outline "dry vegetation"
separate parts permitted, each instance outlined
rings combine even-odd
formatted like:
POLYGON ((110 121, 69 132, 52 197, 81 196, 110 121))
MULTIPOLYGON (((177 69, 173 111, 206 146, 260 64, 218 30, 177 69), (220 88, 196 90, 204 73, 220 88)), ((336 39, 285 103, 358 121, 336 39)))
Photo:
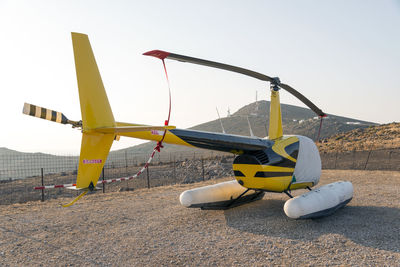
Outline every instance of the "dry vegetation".
POLYGON ((331 216, 316 220, 291 220, 285 216, 282 207, 287 198, 284 194, 267 193, 262 200, 224 211, 205 211, 185 208, 180 205, 178 199, 180 193, 186 189, 217 182, 208 181, 195 184, 167 186, 126 192, 89 195, 70 208, 61 208, 59 204, 67 202, 71 199, 54 199, 43 203, 37 202, 0 206, 0 266, 82 266, 166 266, 170 265, 189 266, 257 266, 282 265, 290 266, 309 265, 324 266, 328 265, 355 266, 400 266, 400 200, 400 173, 389 171, 343 171, 323 170, 321 184, 342 180, 352 180, 355 189, 354 198, 347 206, 331 216))
POLYGON ((384 125, 374 126, 363 129, 357 129, 347 132, 338 134, 334 136, 324 140, 318 144, 320 152, 345 151, 349 151, 356 150, 360 151, 364 150, 364 151, 381 149, 390 148, 400 148, 400 123, 393 123, 384 125))

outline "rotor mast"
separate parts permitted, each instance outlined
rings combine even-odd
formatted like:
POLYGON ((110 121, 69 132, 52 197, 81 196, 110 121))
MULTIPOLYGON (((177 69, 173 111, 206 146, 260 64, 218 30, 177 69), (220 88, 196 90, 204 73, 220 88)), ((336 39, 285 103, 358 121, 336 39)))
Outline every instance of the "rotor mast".
POLYGON ((278 77, 274 77, 276 78, 272 78, 270 85, 271 96, 270 109, 269 124, 268 137, 272 140, 277 139, 283 136, 282 124, 281 105, 280 107, 279 87, 280 81, 278 77))

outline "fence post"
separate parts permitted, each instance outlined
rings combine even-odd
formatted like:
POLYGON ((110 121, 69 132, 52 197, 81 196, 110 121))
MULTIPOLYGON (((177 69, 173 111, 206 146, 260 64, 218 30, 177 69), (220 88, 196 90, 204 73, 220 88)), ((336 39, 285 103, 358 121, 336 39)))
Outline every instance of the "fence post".
POLYGON ((336 152, 334 167, 335 170, 337 166, 337 164, 338 151, 338 149, 336 152))
POLYGON ((146 169, 147 177, 147 188, 150 189, 150 185, 149 172, 149 167, 148 165, 146 169))
POLYGON ((104 194, 105 192, 105 185, 104 181, 105 175, 104 171, 104 167, 103 165, 102 174, 102 182, 103 180, 102 187, 103 185, 102 190, 104 194))
POLYGON ((176 159, 174 154, 173 165, 173 175, 175 181, 176 179, 176 159))
MULTIPOLYGON (((124 176, 128 176, 128 165, 127 154, 127 150, 125 150, 125 164, 126 162, 125 167, 126 173, 125 173, 126 175, 124 176)), ((129 185, 128 180, 126 180, 127 186, 127 190, 129 190, 129 185)))
MULTIPOLYGON (((41 170, 41 185, 44 186, 44 172, 42 167, 41 170)), ((42 192, 41 197, 41 201, 44 202, 44 190, 42 187, 41 192, 42 190, 41 194, 42 192)))
POLYGON ((368 154, 367 159, 365 163, 364 169, 365 171, 369 160, 370 155, 372 150, 370 150, 368 154))
POLYGON ((204 172, 205 174, 204 167, 204 160, 202 157, 201 161, 202 167, 202 178, 204 182, 205 180, 204 172))

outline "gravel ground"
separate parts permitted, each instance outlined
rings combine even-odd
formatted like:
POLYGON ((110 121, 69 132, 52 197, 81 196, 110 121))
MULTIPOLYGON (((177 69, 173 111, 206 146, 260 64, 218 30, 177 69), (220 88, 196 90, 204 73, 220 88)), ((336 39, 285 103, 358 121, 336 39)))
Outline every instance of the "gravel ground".
POLYGON ((204 211, 197 209, 188 209, 180 206, 178 198, 180 193, 187 189, 215 182, 209 181, 195 184, 169 186, 128 192, 88 195, 71 208, 63 208, 59 206, 71 199, 56 199, 45 202, 31 202, 0 207, 0 266, 72 266, 77 265, 122 266, 162 266, 171 265, 194 266, 258 266, 281 265, 295 266, 304 265, 323 266, 328 265, 361 266, 400 266, 400 172, 382 171, 343 171, 323 170, 321 185, 343 179, 352 181, 355 189, 354 199, 348 205, 331 216, 315 220, 293 220, 286 217, 283 210, 287 195, 267 193, 262 200, 224 211, 204 211))

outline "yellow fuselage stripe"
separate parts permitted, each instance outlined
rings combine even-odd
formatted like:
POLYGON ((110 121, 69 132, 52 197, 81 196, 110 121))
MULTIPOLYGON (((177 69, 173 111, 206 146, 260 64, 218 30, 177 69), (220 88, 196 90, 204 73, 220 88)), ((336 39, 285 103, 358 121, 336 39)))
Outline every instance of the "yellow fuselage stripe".
POLYGON ((272 172, 277 173, 281 172, 283 173, 294 172, 294 168, 283 167, 266 165, 244 164, 233 164, 233 170, 238 170, 242 172, 245 176, 239 177, 241 176, 236 177, 237 180, 241 180, 243 182, 243 186, 247 188, 267 190, 268 191, 281 192, 287 189, 292 180, 292 175, 288 176, 270 177, 255 177, 257 172, 272 172))
POLYGON ((294 143, 299 141, 297 137, 293 136, 292 137, 284 138, 283 138, 280 140, 276 141, 272 147, 272 150, 276 153, 294 162, 296 162, 296 159, 295 159, 286 153, 285 148, 286 147, 294 143))

